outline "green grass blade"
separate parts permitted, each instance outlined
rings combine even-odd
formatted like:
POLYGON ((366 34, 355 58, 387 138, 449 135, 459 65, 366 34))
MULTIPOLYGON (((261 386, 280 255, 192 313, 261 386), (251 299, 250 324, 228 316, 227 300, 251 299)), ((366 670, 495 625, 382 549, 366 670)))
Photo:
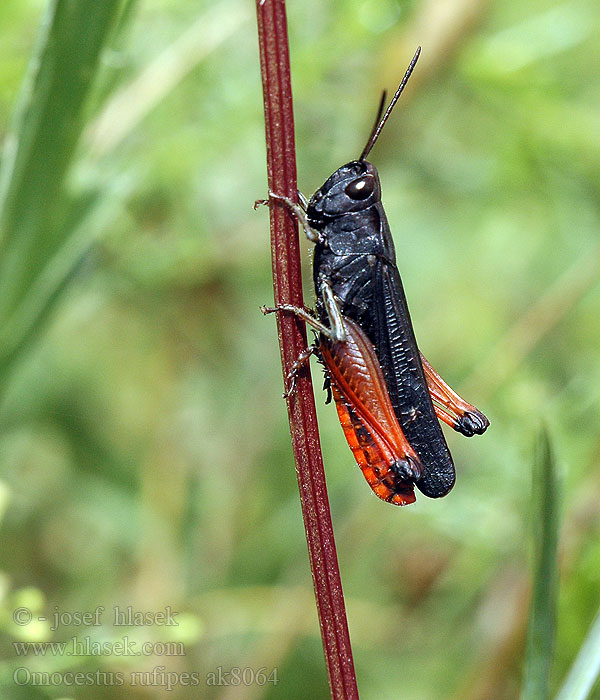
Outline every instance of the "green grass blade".
POLYGON ((70 233, 63 225, 67 199, 64 190, 64 181, 84 124, 84 107, 99 68, 102 50, 110 36, 121 6, 121 0, 54 0, 49 6, 29 68, 13 123, 6 138, 0 173, 0 325, 5 325, 45 267, 47 261, 70 233))
POLYGON ((523 687, 521 693, 521 700, 547 700, 549 691, 549 678, 554 649, 556 604, 558 582, 557 569, 558 513, 555 461, 547 431, 545 428, 540 436, 533 472, 532 496, 534 548, 534 574, 532 598, 525 654, 523 687))
POLYGON ((594 620, 570 670, 555 700, 584 700, 588 698, 600 674, 600 610, 594 620))
POLYGON ((87 205, 81 216, 74 220, 69 229, 69 235, 49 260, 5 326, 0 329, 0 386, 10 370, 12 364, 35 334, 40 329, 61 298, 79 264, 89 249, 121 211, 124 201, 131 191, 132 187, 129 178, 122 176, 113 180, 108 188, 87 205))

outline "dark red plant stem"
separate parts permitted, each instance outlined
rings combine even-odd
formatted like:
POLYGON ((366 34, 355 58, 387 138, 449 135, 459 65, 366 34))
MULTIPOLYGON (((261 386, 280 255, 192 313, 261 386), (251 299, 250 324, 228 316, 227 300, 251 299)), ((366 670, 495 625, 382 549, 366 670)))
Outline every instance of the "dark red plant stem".
MULTIPOLYGON (((308 369, 298 379, 297 390, 287 401, 291 436, 300 492, 301 502, 332 700, 358 700, 358 693, 325 480, 311 379, 308 369)), ((258 31, 265 113, 268 179, 269 190, 297 201, 297 188, 293 114, 285 0, 257 0, 258 31)), ((275 304, 303 305, 300 256, 297 224, 283 206, 271 206, 270 211, 271 241, 275 304)), ((307 344, 304 324, 291 314, 277 314, 279 339, 284 378, 307 344)))

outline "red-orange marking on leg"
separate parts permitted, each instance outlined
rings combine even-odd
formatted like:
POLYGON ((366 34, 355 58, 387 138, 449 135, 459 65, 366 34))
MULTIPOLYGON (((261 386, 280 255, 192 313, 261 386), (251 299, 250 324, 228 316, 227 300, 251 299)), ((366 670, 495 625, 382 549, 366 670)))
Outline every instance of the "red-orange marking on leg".
POLYGON ((441 377, 421 353, 421 360, 429 392, 432 399, 437 417, 454 429, 458 429, 456 424, 468 414, 475 417, 481 428, 475 432, 484 432, 490 423, 484 414, 457 394, 441 377))
POLYGON ((401 479, 394 467, 401 462, 418 476, 420 472, 420 464, 415 453, 407 441, 394 413, 380 366, 372 346, 360 328, 350 320, 344 319, 347 340, 342 343, 333 343, 327 339, 321 338, 321 354, 330 376, 339 419, 348 443, 367 481, 375 493, 382 499, 397 505, 404 505, 415 501, 413 480, 401 479))

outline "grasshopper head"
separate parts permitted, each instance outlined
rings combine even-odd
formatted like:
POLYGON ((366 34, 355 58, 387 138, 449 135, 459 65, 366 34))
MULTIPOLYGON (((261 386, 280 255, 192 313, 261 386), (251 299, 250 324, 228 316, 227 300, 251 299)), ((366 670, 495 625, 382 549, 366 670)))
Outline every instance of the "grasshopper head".
POLYGON ((381 192, 379 178, 376 168, 369 162, 362 160, 354 160, 337 169, 315 193, 310 199, 307 214, 311 225, 318 229, 329 221, 350 213, 359 212, 368 208, 381 199, 381 192))

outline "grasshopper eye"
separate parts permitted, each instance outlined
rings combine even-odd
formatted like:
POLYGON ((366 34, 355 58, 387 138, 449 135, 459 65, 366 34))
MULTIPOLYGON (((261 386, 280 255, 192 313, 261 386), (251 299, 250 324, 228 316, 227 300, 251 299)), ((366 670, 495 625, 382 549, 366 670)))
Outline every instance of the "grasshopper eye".
POLYGON ((375 180, 371 175, 366 175, 350 182, 345 188, 345 192, 352 200, 363 200, 369 197, 373 192, 375 188, 375 180))

